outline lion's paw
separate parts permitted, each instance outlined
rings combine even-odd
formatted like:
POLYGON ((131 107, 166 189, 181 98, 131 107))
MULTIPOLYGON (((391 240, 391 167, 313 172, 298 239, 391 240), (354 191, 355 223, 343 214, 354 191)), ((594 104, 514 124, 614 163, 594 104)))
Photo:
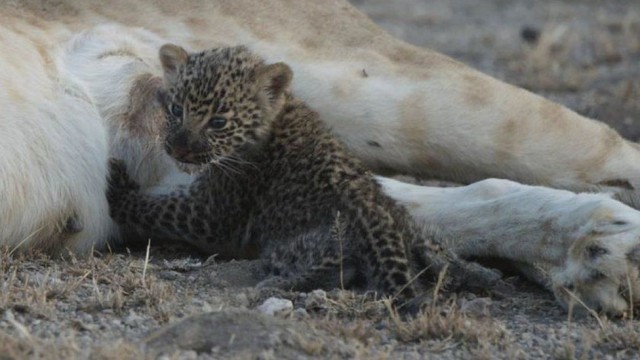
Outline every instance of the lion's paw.
POLYGON ((599 312, 617 316, 627 314, 634 304, 640 304, 640 212, 613 200, 600 202, 595 211, 591 212, 587 222, 577 229, 575 239, 569 247, 565 263, 550 270, 552 286, 555 296, 564 306, 579 310, 585 307, 599 312))

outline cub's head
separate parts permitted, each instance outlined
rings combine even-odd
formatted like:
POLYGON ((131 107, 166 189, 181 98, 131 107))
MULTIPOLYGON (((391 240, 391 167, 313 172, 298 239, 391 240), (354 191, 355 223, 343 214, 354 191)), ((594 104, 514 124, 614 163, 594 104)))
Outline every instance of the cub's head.
POLYGON ((164 90, 161 97, 169 124, 169 129, 166 141, 166 148, 169 154, 180 162, 199 164, 221 161, 228 157, 241 156, 243 151, 258 143, 268 134, 272 121, 281 109, 285 101, 286 92, 292 79, 292 72, 286 64, 280 63, 266 65, 263 60, 244 47, 220 48, 192 54, 187 53, 184 49, 175 45, 168 44, 161 47, 159 54, 164 73, 164 90))

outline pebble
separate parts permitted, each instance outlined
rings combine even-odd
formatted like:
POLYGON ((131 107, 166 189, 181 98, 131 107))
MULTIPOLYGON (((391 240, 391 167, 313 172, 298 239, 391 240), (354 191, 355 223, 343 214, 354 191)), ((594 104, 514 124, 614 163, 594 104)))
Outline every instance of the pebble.
POLYGON ((177 279, 180 275, 178 272, 171 270, 166 270, 158 273, 158 277, 165 280, 172 281, 177 279))
POLYGON ((305 309, 321 309, 326 307, 327 299, 327 293, 323 290, 314 290, 306 297, 305 302, 305 309))
POLYGON ((534 44, 537 43, 540 37, 540 30, 535 27, 529 26, 524 26, 521 30, 520 34, 522 39, 526 42, 530 44, 534 44))
POLYGON ((307 311, 303 308, 298 308, 294 310, 293 314, 295 318, 300 319, 304 319, 309 318, 309 315, 307 311))
POLYGON ((144 319, 133 311, 130 311, 126 318, 124 320, 124 324, 129 326, 131 327, 135 327, 142 323, 144 319))
POLYGON ((471 316, 480 317, 486 317, 490 316, 490 309, 493 301, 489 298, 484 297, 480 297, 471 300, 467 300, 463 299, 460 308, 461 312, 471 316))
POLYGON ((286 299, 278 298, 274 297, 270 297, 261 304, 257 308, 260 312, 268 315, 277 316, 287 316, 291 314, 293 310, 293 304, 290 300, 286 299))

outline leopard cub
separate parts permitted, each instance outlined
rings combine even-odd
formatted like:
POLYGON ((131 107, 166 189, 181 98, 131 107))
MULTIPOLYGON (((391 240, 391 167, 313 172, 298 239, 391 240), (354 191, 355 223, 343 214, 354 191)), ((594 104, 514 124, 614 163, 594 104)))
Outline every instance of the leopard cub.
POLYGON ((207 165, 191 185, 163 195, 146 194, 128 177, 121 163, 113 162, 108 196, 112 215, 116 222, 146 234, 188 242, 206 251, 228 258, 263 258, 268 265, 270 277, 260 285, 307 291, 317 288, 346 287, 379 291, 397 299, 408 300, 415 297, 421 283, 413 278, 426 273, 431 279, 444 268, 464 281, 471 268, 442 249, 430 238, 421 236, 405 210, 385 195, 370 173, 343 146, 309 107, 288 92, 293 73, 285 63, 268 64, 244 47, 221 48, 190 54, 180 47, 168 44, 159 49, 164 73, 164 86, 161 97, 169 127, 166 142, 166 151, 179 162, 207 165))

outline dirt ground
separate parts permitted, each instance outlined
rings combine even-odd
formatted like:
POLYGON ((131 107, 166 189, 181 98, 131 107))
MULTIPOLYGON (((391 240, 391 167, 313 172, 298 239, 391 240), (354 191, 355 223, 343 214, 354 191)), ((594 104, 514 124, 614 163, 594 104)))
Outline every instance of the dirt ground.
MULTIPOLYGON (((0 359, 44 358, 49 359, 126 359, 149 358, 176 359, 269 359, 344 358, 376 359, 465 358, 507 359, 640 358, 640 322, 636 319, 608 319, 602 316, 571 317, 556 304, 551 294, 515 276, 507 277, 502 285, 485 293, 434 294, 436 301, 414 320, 401 321, 380 298, 338 290, 301 293, 254 289, 262 271, 259 263, 246 261, 220 262, 213 258, 203 258, 190 250, 165 245, 117 250, 86 259, 51 259, 43 256, 11 254, 10 250, 0 251, 0 359)), ((583 114, 608 122, 632 140, 640 139, 640 72, 640 1, 590 1, 468 0, 431 1, 419 0, 351 0, 391 33, 417 45, 430 47, 502 79, 554 99, 583 114)))
POLYGON ((564 104, 579 113, 608 123, 632 140, 640 139, 640 126, 637 122, 640 114, 640 27, 640 2, 634 1, 567 0, 543 1, 511 0, 487 0, 483 1, 463 0, 352 0, 351 2, 365 12, 376 22, 392 34, 410 43, 434 49, 505 81, 522 87, 564 104))

